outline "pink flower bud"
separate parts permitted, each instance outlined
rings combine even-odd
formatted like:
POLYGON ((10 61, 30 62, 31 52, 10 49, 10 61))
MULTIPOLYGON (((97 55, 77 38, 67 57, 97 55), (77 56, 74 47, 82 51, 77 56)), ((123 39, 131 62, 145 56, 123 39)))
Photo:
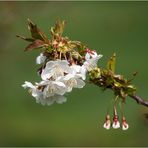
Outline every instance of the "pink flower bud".
POLYGON ((108 115, 107 114, 105 122, 103 126, 105 129, 109 130, 111 125, 110 116, 108 115))
POLYGON ((126 130, 130 127, 129 126, 126 121, 125 117, 123 117, 122 120, 122 130, 126 130))
POLYGON ((120 123, 118 119, 118 116, 116 115, 114 115, 112 127, 115 129, 121 128, 120 127, 120 123))

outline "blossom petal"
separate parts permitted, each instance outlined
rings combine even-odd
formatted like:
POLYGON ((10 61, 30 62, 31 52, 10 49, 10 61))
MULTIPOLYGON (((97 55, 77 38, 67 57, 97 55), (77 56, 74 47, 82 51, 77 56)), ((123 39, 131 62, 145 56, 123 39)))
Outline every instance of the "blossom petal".
POLYGON ((72 70, 71 69, 71 74, 75 73, 79 73, 81 69, 81 66, 74 64, 75 65, 71 65, 70 67, 72 70))
POLYGON ((45 80, 50 79, 53 74, 52 73, 51 69, 45 69, 47 70, 44 69, 41 74, 42 81, 43 80, 45 80))
POLYGON ((77 78, 76 81, 77 79, 77 85, 74 87, 79 88, 83 88, 85 86, 85 82, 82 80, 77 78))
POLYGON ((36 59, 36 64, 41 64, 45 62, 46 58, 47 57, 42 54, 44 53, 41 53, 36 59))
POLYGON ((82 79, 85 80, 86 78, 87 69, 86 68, 83 64, 80 71, 82 79))
POLYGON ((44 68, 51 69, 55 66, 55 61, 50 61, 46 63, 46 67, 44 68))
POLYGON ((85 60, 89 60, 91 57, 89 53, 87 52, 85 56, 85 60))
POLYGON ((55 79, 57 79, 59 77, 64 75, 64 73, 73 73, 73 71, 68 64, 69 64, 68 61, 64 60, 57 60, 55 61, 51 61, 47 62, 46 66, 43 70, 41 74, 41 78, 44 80, 46 80, 52 77, 55 79))
POLYGON ((30 88, 34 88, 34 86, 31 82, 25 81, 25 83, 21 86, 24 87, 25 90, 27 87, 30 88))
POLYGON ((67 74, 67 75, 63 77, 63 80, 67 81, 71 79, 72 78, 74 78, 74 75, 70 74, 67 74))
POLYGON ((61 104, 67 101, 67 98, 61 95, 56 95, 54 96, 55 98, 57 103, 61 104))

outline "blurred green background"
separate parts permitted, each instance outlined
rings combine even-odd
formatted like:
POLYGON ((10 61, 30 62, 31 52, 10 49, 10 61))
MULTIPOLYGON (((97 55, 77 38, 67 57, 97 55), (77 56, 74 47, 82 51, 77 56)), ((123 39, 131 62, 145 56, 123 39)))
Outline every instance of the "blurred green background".
POLYGON ((144 118, 144 113, 148 113, 148 109, 137 104, 134 100, 127 97, 125 109, 125 114, 130 127, 128 131, 116 130, 112 129, 108 131, 102 128, 103 123, 105 118, 107 105, 114 96, 109 90, 104 93, 97 87, 89 84, 82 90, 76 89, 68 95, 68 100, 64 105, 55 104, 51 106, 44 106, 35 103, 34 98, 29 95, 21 86, 25 80, 36 82, 40 80, 36 73, 37 66, 35 60, 40 51, 26 52, 23 51, 27 43, 15 37, 16 34, 28 36, 30 35, 27 28, 27 18, 31 19, 42 28, 42 30, 48 34, 50 26, 52 26, 58 18, 66 20, 67 24, 65 34, 74 40, 79 40, 86 44, 92 49, 96 50, 105 56, 99 62, 100 66, 104 67, 106 62, 113 52, 117 52, 117 68, 116 72, 123 74, 130 79, 133 72, 138 71, 139 73, 133 83, 138 87, 138 94, 144 98, 148 98, 148 11, 148 2, 0 2, 0 65, 1 69, 0 74, 0 90, 1 94, 0 99, 0 146, 148 146, 148 119, 144 118))

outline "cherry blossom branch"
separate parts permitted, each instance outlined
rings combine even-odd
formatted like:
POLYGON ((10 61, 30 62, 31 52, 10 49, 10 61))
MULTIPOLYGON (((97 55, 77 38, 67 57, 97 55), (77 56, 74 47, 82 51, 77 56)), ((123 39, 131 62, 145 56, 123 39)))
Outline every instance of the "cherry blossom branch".
POLYGON ((121 105, 122 118, 121 122, 122 122, 121 126, 119 120, 116 108, 118 98, 122 99, 121 101, 125 102, 126 97, 129 96, 139 104, 148 107, 148 101, 144 101, 143 99, 136 95, 136 88, 131 82, 136 74, 134 72, 132 79, 127 79, 122 75, 116 74, 115 70, 116 58, 116 54, 114 53, 109 60, 105 68, 98 67, 97 62, 102 56, 101 54, 97 54, 97 52, 88 48, 88 47, 79 41, 72 41, 67 37, 63 37, 62 34, 64 30, 65 21, 57 21, 54 27, 51 27, 50 32, 50 40, 40 29, 28 18, 28 28, 31 34, 31 37, 24 37, 20 35, 16 36, 20 38, 31 43, 25 48, 25 51, 31 51, 40 48, 44 49, 36 59, 36 64, 42 64, 38 71, 41 77, 41 81, 37 83, 33 84, 27 81, 21 86, 24 88, 28 88, 31 95, 35 98, 37 103, 41 103, 43 105, 51 105, 55 102, 59 104, 65 103, 67 99, 64 95, 70 92, 75 88, 83 88, 88 80, 89 80, 89 83, 92 83, 102 88, 103 91, 107 89, 111 89, 114 93, 115 97, 114 104, 114 109, 113 120, 112 122, 108 111, 103 127, 108 130, 111 126, 115 129, 119 128, 122 126, 122 130, 127 130, 129 127, 123 112, 123 108, 121 105))
POLYGON ((148 107, 148 101, 145 101, 140 97, 136 95, 128 95, 133 99, 137 102, 137 103, 146 107, 148 107))

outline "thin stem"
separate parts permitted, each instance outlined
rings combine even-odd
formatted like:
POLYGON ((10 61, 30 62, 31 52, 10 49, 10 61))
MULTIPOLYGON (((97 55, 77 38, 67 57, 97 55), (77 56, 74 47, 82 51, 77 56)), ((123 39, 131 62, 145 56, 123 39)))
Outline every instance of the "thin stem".
POLYGON ((61 61, 61 54, 62 54, 60 50, 60 54, 59 57, 61 61))
POLYGON ((118 101, 119 96, 117 95, 115 99, 114 106, 114 115, 117 116, 117 112, 116 105, 118 101))
POLYGON ((114 116, 117 116, 117 113, 116 106, 114 106, 114 116))
POLYGON ((63 52, 65 60, 67 60, 66 54, 64 53, 63 52))
POLYGON ((116 106, 119 98, 118 94, 115 99, 114 106, 116 106))
POLYGON ((111 99, 111 100, 107 108, 107 114, 109 114, 110 110, 110 108, 114 100, 115 99, 111 99))
POLYGON ((148 107, 148 101, 145 101, 140 97, 136 95, 128 95, 133 99, 137 102, 137 103, 142 105, 146 107, 148 107))
POLYGON ((124 117, 124 102, 121 102, 120 106, 121 116, 124 117))

